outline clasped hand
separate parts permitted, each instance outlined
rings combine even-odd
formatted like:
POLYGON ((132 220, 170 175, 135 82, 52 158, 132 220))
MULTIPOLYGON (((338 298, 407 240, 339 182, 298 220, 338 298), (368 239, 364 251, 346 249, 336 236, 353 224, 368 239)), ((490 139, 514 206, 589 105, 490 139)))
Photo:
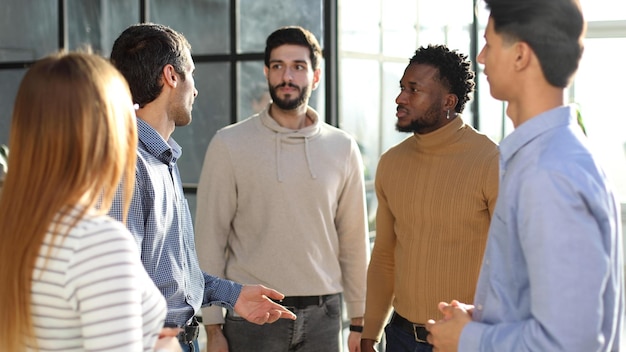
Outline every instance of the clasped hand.
POLYGON ((431 319, 426 323, 426 328, 429 332, 427 339, 429 343, 434 345, 433 352, 456 352, 458 348, 459 339, 464 326, 471 321, 474 305, 468 305, 454 300, 450 303, 440 302, 438 306, 439 311, 443 314, 443 319, 436 321, 431 319))

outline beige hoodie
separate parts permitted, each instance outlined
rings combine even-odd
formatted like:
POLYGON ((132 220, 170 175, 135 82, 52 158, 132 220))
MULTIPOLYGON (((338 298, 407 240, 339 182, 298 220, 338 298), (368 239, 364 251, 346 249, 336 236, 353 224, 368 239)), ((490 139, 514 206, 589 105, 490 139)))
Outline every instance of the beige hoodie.
MULTIPOLYGON (((199 183, 197 200, 196 241, 199 260, 203 270, 210 274, 246 284, 262 284, 278 290, 288 296, 322 295, 343 292, 349 317, 361 317, 364 311, 366 273, 369 255, 362 159, 356 141, 345 132, 320 121, 316 112, 310 108, 306 114, 314 120, 313 124, 297 131, 282 127, 269 116, 267 109, 241 122, 226 127, 217 132, 209 145, 199 183)), ((223 323, 222 311, 220 307, 211 307, 202 311, 205 324, 223 323)))

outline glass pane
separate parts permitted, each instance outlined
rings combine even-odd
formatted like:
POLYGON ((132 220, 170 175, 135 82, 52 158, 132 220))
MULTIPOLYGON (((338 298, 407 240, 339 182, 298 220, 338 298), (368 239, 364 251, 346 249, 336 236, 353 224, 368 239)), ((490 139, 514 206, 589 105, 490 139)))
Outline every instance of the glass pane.
MULTIPOLYGON (((494 141, 499 143, 507 134, 513 131, 513 126, 510 119, 506 115, 506 103, 496 100, 491 96, 490 91, 489 84, 484 74, 478 75, 478 82, 479 92, 478 96, 479 112, 479 130, 494 141)), ((467 123, 472 121, 466 120, 467 123)), ((465 108, 468 110, 469 106, 465 108)))
POLYGON ((396 62, 392 62, 383 64, 383 88, 382 103, 383 109, 381 115, 381 149, 380 154, 409 136, 410 134, 398 132, 395 127, 397 122, 396 111, 397 105, 395 101, 400 91, 399 87, 401 78, 409 61, 407 58, 404 63, 396 62))
POLYGON ((326 86, 325 81, 326 73, 325 60, 321 60, 320 65, 321 75, 319 84, 317 88, 312 93, 309 101, 309 105, 317 111, 321 121, 325 121, 325 106, 326 108, 325 99, 325 92, 326 86))
POLYGON ((204 54, 218 54, 229 53, 230 49, 230 39, 229 30, 230 26, 229 5, 229 0, 187 0, 183 2, 166 0, 150 0, 150 21, 169 26, 185 35, 192 47, 192 52, 197 55, 204 54))
POLYGON ((366 196, 368 215, 368 222, 370 231, 375 230, 375 216, 377 204, 373 186, 374 177, 380 151, 379 145, 380 135, 380 108, 381 84, 379 75, 371 74, 363 74, 363 72, 379 72, 379 62, 375 60, 357 59, 343 59, 341 63, 341 78, 339 88, 340 109, 339 114, 339 127, 353 136, 356 140, 360 149, 364 165, 364 175, 367 191, 366 196))
POLYGON ((266 37, 276 29, 283 26, 292 25, 298 25, 303 27, 312 32, 316 37, 323 48, 323 0, 239 0, 239 10, 238 53, 257 52, 264 52, 266 37))
POLYGON ((582 0, 580 1, 584 16, 587 21, 597 21, 620 20, 626 19, 626 1, 610 0, 582 0))
POLYGON ((12 0, 3 0, 2 7, 0 11, 0 62, 21 61, 28 61, 37 59, 58 49, 58 6, 56 1, 34 1, 12 0))
POLYGON ((379 123, 381 87, 379 75, 363 74, 363 72, 379 72, 379 62, 372 60, 344 59, 341 67, 342 77, 339 89, 340 104, 339 123, 340 128, 346 131, 355 137, 361 149, 365 166, 365 180, 373 179, 379 152, 380 125, 379 123))
POLYGON ((413 0, 387 0, 382 8, 383 52, 385 56, 395 56, 405 58, 413 52, 417 43, 417 1, 413 0))
MULTIPOLYGON (((448 25, 472 23, 473 15, 473 6, 472 1, 462 0, 439 0, 435 1, 429 0, 418 0, 419 28, 438 27, 442 27, 448 25)), ((479 2, 479 6, 484 5, 484 2, 479 2)))
POLYGON ((362 0, 344 0, 339 2, 338 7, 338 26, 340 33, 338 40, 339 42, 340 51, 354 52, 376 54, 380 52, 380 19, 381 3, 369 3, 366 7, 362 0))
POLYGON ((96 0, 67 0, 68 24, 68 46, 71 50, 89 45, 93 51, 102 55, 108 57, 114 41, 121 32, 129 26, 139 21, 139 2, 135 1, 119 0, 102 1, 96 0))
MULTIPOLYGON (((479 130, 498 143, 509 133, 513 131, 513 127, 512 123, 505 113, 507 104, 493 98, 490 93, 489 84, 483 72, 484 66, 475 62, 474 68, 478 78, 477 86, 472 99, 478 99, 478 110, 479 130)), ((477 7, 478 27, 478 51, 482 49, 485 43, 484 34, 488 20, 489 12, 485 9, 484 2, 480 2, 477 7)), ((466 110, 469 114, 470 107, 466 104, 466 110)), ((465 122, 471 122, 469 119, 465 122)))
POLYGON ((174 139, 183 147, 183 156, 178 162, 183 183, 192 184, 197 184, 207 148, 210 140, 218 129, 230 124, 230 70, 231 66, 227 63, 196 63, 195 80, 196 87, 199 92, 193 107, 193 120, 190 126, 177 127, 173 135, 174 139))
POLYGON ((267 81, 263 73, 264 61, 246 61, 238 63, 238 76, 239 80, 238 85, 238 115, 236 120, 240 121, 264 109, 271 99, 269 94, 267 81))
POLYGON ((608 175, 612 180, 622 201, 626 200, 626 133, 626 121, 620 109, 616 110, 614 105, 606 102, 620 102, 623 98, 623 83, 626 79, 626 71, 622 69, 615 69, 622 66, 621 59, 626 56, 626 38, 608 38, 604 39, 585 39, 585 49, 574 84, 571 88, 573 90, 574 102, 579 105, 586 130, 593 149, 595 149, 608 175), (598 91, 598 87, 602 87, 601 92, 598 91), (611 55, 607 56, 610 51, 611 55))
POLYGON ((9 145, 9 138, 12 113, 14 102, 20 83, 26 71, 23 68, 18 70, 0 70, 0 144, 9 145))
POLYGON ((418 23, 418 42, 419 46, 425 46, 429 44, 446 44, 449 48, 458 50, 464 54, 470 55, 471 33, 471 24, 473 21, 473 9, 471 1, 449 0, 436 1, 420 0, 418 6, 418 12, 419 16, 418 23), (445 11, 451 8, 456 9, 453 11, 445 11), (440 15, 446 13, 445 17, 440 15))

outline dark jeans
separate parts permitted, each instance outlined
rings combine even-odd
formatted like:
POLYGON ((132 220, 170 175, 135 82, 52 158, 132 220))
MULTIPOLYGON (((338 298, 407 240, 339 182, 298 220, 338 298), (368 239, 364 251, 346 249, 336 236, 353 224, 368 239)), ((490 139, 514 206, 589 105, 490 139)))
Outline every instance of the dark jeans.
POLYGON ((414 335, 410 334, 406 331, 399 328, 393 325, 388 324, 385 328, 385 333, 386 345, 385 352, 432 352, 432 346, 428 344, 417 342, 414 335))
POLYGON ((291 309, 297 316, 297 320, 280 319, 273 324, 258 325, 250 323, 238 316, 234 316, 228 312, 223 329, 224 334, 228 342, 230 352, 337 352, 341 351, 341 296, 337 294, 330 297, 320 306, 315 305, 300 309, 291 309))

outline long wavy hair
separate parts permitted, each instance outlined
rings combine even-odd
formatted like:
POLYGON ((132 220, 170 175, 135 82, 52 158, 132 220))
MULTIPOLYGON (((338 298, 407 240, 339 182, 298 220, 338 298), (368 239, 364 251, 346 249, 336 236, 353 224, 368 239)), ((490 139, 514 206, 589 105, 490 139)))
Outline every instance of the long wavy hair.
POLYGON ((66 215, 77 206, 81 211, 78 220, 89 212, 105 214, 110 207, 119 185, 123 183, 124 215, 128 211, 134 183, 137 137, 136 122, 129 88, 124 78, 106 59, 87 52, 59 52, 37 61, 26 73, 19 87, 14 106, 10 134, 8 171, 0 198, 0 303, 0 351, 25 351, 26 345, 37 346, 31 314, 31 288, 35 263, 45 236, 49 232, 54 234, 53 243, 61 243, 67 234, 56 231, 55 219, 66 215))

